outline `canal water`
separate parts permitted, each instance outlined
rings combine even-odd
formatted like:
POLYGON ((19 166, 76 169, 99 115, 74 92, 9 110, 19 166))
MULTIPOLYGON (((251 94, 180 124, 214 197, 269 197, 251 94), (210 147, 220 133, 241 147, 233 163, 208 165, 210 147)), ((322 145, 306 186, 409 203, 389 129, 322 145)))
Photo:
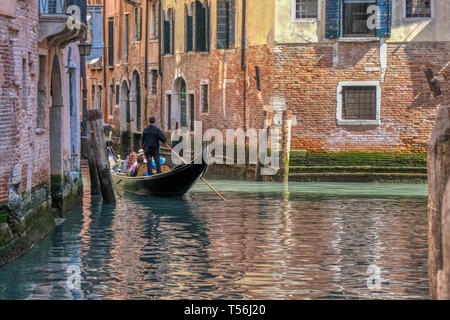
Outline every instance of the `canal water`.
POLYGON ((191 192, 182 199, 163 199, 124 194, 119 195, 116 206, 103 205, 99 199, 91 198, 86 186, 83 209, 73 213, 50 234, 25 255, 16 261, 0 268, 0 299, 419 299, 428 299, 427 260, 427 212, 426 185, 310 183, 262 183, 235 181, 210 181, 228 200, 222 203, 204 184, 198 183, 191 192))

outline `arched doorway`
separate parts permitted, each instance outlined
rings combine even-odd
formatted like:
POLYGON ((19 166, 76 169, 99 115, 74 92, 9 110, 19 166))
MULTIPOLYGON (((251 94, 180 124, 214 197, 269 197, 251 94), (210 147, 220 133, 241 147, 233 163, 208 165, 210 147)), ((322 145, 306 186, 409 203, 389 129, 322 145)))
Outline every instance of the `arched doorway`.
POLYGON ((173 128, 187 127, 187 86, 185 81, 181 76, 175 80, 173 89, 172 98, 172 113, 171 117, 173 121, 175 121, 173 128))
POLYGON ((77 73, 77 69, 72 66, 69 70, 69 105, 70 127, 70 149, 71 161, 70 172, 78 172, 80 167, 80 163, 79 150, 80 146, 79 142, 80 132, 80 119, 78 94, 77 73))
POLYGON ((122 83, 120 93, 120 108, 121 112, 120 123, 120 128, 122 132, 130 130, 129 125, 130 127, 130 107, 129 92, 128 83, 124 80, 122 83))
POLYGON ((121 112, 120 120, 121 142, 121 150, 118 151, 124 154, 129 152, 131 148, 131 137, 130 133, 131 129, 130 123, 131 119, 130 105, 129 92, 129 87, 127 81, 123 80, 121 85, 120 94, 120 114, 121 112))
POLYGON ((49 115, 50 126, 49 124, 50 163, 51 185, 52 207, 57 209, 62 213, 63 203, 63 184, 64 180, 63 173, 63 159, 62 138, 63 134, 62 129, 62 124, 63 102, 61 76, 61 71, 59 59, 55 54, 52 62, 51 81, 50 93, 51 105, 49 115))
POLYGON ((142 127, 142 116, 141 93, 141 83, 139 73, 134 70, 131 83, 130 98, 131 107, 132 115, 132 123, 131 123, 133 131, 141 131, 142 127))

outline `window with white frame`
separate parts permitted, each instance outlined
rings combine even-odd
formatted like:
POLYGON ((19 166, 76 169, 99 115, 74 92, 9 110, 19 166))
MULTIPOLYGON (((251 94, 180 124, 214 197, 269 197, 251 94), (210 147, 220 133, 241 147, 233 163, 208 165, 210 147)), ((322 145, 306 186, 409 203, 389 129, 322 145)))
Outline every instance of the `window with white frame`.
POLYGON ((378 81, 364 81, 362 82, 341 82, 338 87, 337 94, 337 119, 338 125, 380 125, 380 105, 381 95, 378 81))
POLYGON ((292 0, 292 20, 297 21, 312 21, 320 19, 320 0, 292 0))
POLYGON ((433 14, 433 0, 404 0, 405 2, 405 17, 408 18, 431 18, 433 14))

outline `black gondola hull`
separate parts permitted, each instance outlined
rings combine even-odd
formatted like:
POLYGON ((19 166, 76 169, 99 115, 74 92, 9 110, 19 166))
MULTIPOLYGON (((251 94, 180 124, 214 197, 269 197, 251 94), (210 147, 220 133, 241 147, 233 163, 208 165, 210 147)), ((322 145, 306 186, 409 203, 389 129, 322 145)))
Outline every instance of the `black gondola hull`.
POLYGON ((148 177, 130 177, 112 172, 112 178, 115 188, 126 191, 138 194, 170 197, 181 196, 188 192, 191 188, 206 172, 209 166, 203 161, 199 164, 192 163, 175 167, 172 171, 148 177))

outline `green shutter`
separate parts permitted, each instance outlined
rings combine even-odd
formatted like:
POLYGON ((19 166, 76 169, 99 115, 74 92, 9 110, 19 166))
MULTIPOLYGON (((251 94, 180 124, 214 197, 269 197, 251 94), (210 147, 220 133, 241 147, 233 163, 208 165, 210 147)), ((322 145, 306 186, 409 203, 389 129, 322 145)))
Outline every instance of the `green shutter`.
POLYGON ((206 9, 204 8, 203 7, 201 2, 197 0, 195 3, 195 11, 196 33, 196 38, 195 50, 198 51, 206 51, 206 9))
POLYGON ((186 51, 188 52, 193 50, 193 17, 187 14, 187 19, 186 42, 186 51))
POLYGON ((169 54, 170 52, 170 21, 168 21, 164 20, 164 54, 169 54))
POLYGON ((325 33, 325 37, 329 39, 335 39, 340 37, 340 22, 342 14, 342 9, 341 0, 326 0, 326 20, 325 33))
POLYGON ((390 37, 391 33, 391 1, 389 0, 377 0, 377 5, 380 9, 380 24, 381 28, 377 30, 377 37, 390 37))
POLYGON ((181 116, 180 114, 181 120, 181 127, 187 127, 187 104, 186 87, 184 84, 181 90, 181 116))
POLYGON ((217 6, 216 11, 217 9, 216 15, 217 13, 216 22, 216 37, 217 41, 216 46, 217 49, 226 49, 227 47, 227 24, 226 11, 225 0, 217 0, 217 6))

